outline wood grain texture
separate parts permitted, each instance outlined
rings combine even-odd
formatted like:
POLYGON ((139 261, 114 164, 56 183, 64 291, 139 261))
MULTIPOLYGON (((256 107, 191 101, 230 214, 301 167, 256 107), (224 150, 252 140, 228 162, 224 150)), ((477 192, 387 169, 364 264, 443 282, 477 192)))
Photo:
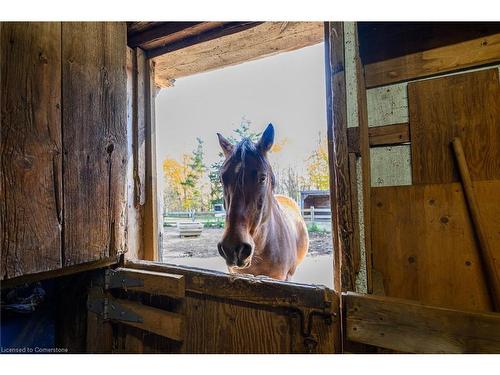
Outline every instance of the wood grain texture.
POLYGON ((129 46, 133 48, 138 47, 146 49, 156 48, 185 37, 191 36, 214 27, 220 26, 223 22, 156 22, 146 29, 133 31, 128 27, 128 38, 127 42, 129 46))
POLYGON ((183 353, 216 353, 220 354, 239 353, 259 353, 263 354, 286 353, 291 353, 290 325, 286 316, 263 310, 205 298, 190 299, 186 300, 187 321, 191 322, 187 326, 186 338, 183 353))
POLYGON ((134 152, 137 140, 136 131, 136 108, 137 104, 136 97, 136 91, 137 63, 135 50, 127 47, 127 158, 127 251, 125 255, 128 259, 143 259, 143 249, 142 228, 143 222, 142 213, 142 206, 136 207, 136 172, 135 168, 137 163, 134 152))
POLYGON ((157 334, 141 332, 138 324, 113 323, 113 345, 112 352, 129 353, 143 352, 149 353, 331 353, 340 351, 340 337, 336 333, 337 316, 339 307, 339 298, 328 288, 265 280, 260 280, 253 277, 235 277, 220 273, 142 261, 140 262, 127 262, 127 267, 142 267, 148 272, 163 273, 171 271, 183 275, 186 282, 186 293, 183 299, 167 297, 165 291, 148 294, 130 289, 113 291, 113 295, 122 303, 140 304, 141 308, 154 309, 158 320, 175 316, 183 316, 185 330, 184 338, 168 336, 161 332, 157 334), (307 316, 301 314, 311 314, 311 319, 307 316))
POLYGON ((479 38, 458 43, 439 47, 427 50, 368 64, 365 66, 366 78, 366 84, 368 88, 435 75, 439 73, 444 73, 481 65, 490 64, 500 61, 500 33, 479 38))
POLYGON ((282 282, 267 278, 259 278, 240 275, 236 276, 220 272, 205 270, 189 267, 169 265, 146 261, 133 261, 129 260, 125 262, 125 268, 138 269, 156 272, 161 272, 184 275, 186 291, 232 300, 244 301, 250 303, 282 307, 298 307, 322 309, 335 309, 336 297, 333 291, 324 286, 299 284, 288 282, 282 282))
MULTIPOLYGON (((160 234, 163 229, 163 222, 159 218, 157 182, 156 139, 155 104, 156 92, 155 81, 155 63, 148 59, 145 65, 145 90, 146 94, 145 99, 145 138, 144 142, 145 148, 145 152, 138 152, 138 158, 144 157, 144 161, 138 160, 139 165, 143 164, 145 172, 145 197, 143 227, 143 252, 145 260, 158 260, 160 252, 160 234)), ((141 144, 136 147, 141 147, 141 144)))
POLYGON ((364 67, 360 55, 358 28, 358 23, 356 23, 355 32, 355 50, 357 84, 357 89, 360 141, 361 166, 363 205, 362 211, 363 217, 364 246, 366 269, 366 277, 367 293, 371 293, 373 289, 372 272, 371 230, 371 165, 370 142, 370 138, 368 118, 368 106, 364 67))
POLYGON ((1 151, 1 164, 0 205, 1 227, 0 231, 1 263, 0 279, 59 269, 61 265, 62 177, 61 159, 62 147, 61 124, 61 23, 16 23, 6 22, 1 24, 1 151))
POLYGON ((463 141, 463 145, 471 173, 472 180, 500 179, 500 100, 500 86, 498 68, 468 73, 408 84, 408 90, 410 113, 410 123, 412 142, 412 174, 414 183, 442 183, 458 181, 458 172, 450 143, 454 137, 460 137, 463 141))
POLYGON ((289 51, 319 43, 323 40, 323 24, 318 22, 265 22, 257 26, 235 33, 189 46, 154 58, 156 65, 156 84, 162 87, 171 86, 173 80, 186 76, 252 60, 282 52, 289 51))
POLYGON ((410 131, 408 123, 400 123, 402 124, 397 124, 382 126, 370 127, 368 131, 369 135, 369 140, 370 146, 383 146, 392 145, 410 142, 410 131))
POLYGON ((327 124, 327 132, 329 159, 330 187, 331 194, 332 220, 332 231, 334 239, 334 287, 336 291, 354 290, 355 280, 355 272, 353 271, 352 236, 353 231, 351 198, 349 180, 347 128, 346 84, 344 54, 344 31, 342 22, 332 22, 326 24, 325 44, 326 54, 327 124))
MULTIPOLYGON (((416 300, 428 304, 453 308, 486 311, 492 310, 479 255, 462 188, 459 183, 446 184, 422 185, 372 188, 372 237, 374 260, 374 268, 382 274, 386 296, 416 300)), ((500 181, 478 181, 474 185, 478 197, 479 205, 486 226, 485 231, 491 239, 493 255, 497 260, 500 256, 500 234, 498 230, 500 222, 500 181)))
POLYGON ((64 205, 64 243, 63 264, 67 266, 113 256, 125 250, 126 196, 125 190, 126 178, 127 146, 126 131, 127 127, 126 92, 126 23, 64 23, 62 30, 63 85, 64 205))
POLYGON ((500 353, 500 315, 495 313, 481 313, 469 311, 456 310, 425 305, 406 300, 349 293, 343 296, 347 309, 346 329, 348 339, 354 341, 402 352, 419 353, 500 353))
MULTIPOLYGON (((119 323, 135 327, 145 331, 149 332, 178 341, 183 341, 185 334, 185 320, 182 315, 144 305, 140 303, 121 299, 114 299, 114 301, 126 309, 143 318, 143 322, 119 321, 119 323)), ((113 299, 109 295, 108 298, 113 299)))
POLYGON ((143 285, 141 286, 128 286, 126 290, 137 291, 152 294, 169 296, 175 298, 183 298, 185 294, 185 288, 184 277, 181 275, 177 275, 163 272, 159 272, 122 268, 118 268, 113 271, 117 278, 123 277, 141 281, 143 285))
POLYGON ((495 257, 489 238, 486 234, 486 225, 481 215, 476 194, 474 190, 466 158, 460 138, 454 138, 452 143, 454 152, 460 173, 461 179, 461 184, 463 189, 467 204, 473 229, 477 240, 479 255, 482 261, 487 286, 490 293, 495 311, 500 313, 500 262, 497 266, 495 257))
POLYGON ((134 162, 135 200, 136 207, 144 205, 146 200, 146 145, 147 113, 148 109, 147 104, 147 99, 150 94, 147 90, 150 86, 146 83, 149 78, 148 69, 148 62, 145 56, 144 51, 139 48, 134 49, 135 56, 134 93, 133 91, 134 99, 133 134, 134 140, 133 144, 134 162))

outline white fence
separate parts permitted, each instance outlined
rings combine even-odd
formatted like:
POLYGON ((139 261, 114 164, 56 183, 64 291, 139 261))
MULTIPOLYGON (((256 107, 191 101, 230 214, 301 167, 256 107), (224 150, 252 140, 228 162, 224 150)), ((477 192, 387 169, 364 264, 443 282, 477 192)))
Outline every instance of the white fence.
POLYGON ((316 208, 313 206, 309 207, 311 208, 306 209, 302 209, 302 215, 305 221, 308 222, 330 222, 331 220, 331 209, 329 208, 316 208))
MULTIPOLYGON (((219 211, 193 211, 169 212, 164 215, 164 226, 176 226, 178 221, 199 221, 207 224, 224 223, 225 212, 219 211)), ((331 221, 331 208, 316 208, 312 206, 309 208, 300 210, 305 221, 309 223, 317 222, 322 222, 326 223, 331 221)))

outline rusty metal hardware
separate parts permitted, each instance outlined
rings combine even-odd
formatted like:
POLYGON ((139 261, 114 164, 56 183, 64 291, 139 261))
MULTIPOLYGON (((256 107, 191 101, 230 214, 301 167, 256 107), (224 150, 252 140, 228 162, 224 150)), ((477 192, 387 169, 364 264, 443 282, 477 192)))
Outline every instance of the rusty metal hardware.
POLYGON ((132 311, 124 307, 117 301, 111 298, 105 297, 107 296, 103 294, 99 296, 89 295, 87 302, 87 309, 101 316, 105 320, 112 320, 132 322, 143 323, 143 318, 132 311))

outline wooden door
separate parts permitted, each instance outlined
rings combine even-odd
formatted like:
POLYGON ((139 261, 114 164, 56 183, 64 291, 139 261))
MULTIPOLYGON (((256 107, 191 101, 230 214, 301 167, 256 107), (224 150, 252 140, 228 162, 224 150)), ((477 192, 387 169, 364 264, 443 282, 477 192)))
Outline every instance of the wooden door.
POLYGON ((2 24, 0 52, 2 91, 1 103, 2 121, 1 153, 2 157, 0 193, 1 225, 0 233, 1 253, 0 281, 19 282, 10 279, 32 275, 34 279, 49 277, 73 267, 73 272, 82 270, 81 264, 86 264, 86 268, 94 268, 116 262, 116 257, 125 251, 127 134, 126 57, 126 22, 82 22, 74 23, 15 22, 2 24))
POLYGON ((222 273, 142 261, 126 262, 126 267, 119 270, 118 278, 129 284, 122 287, 108 283, 108 290, 97 283, 89 295, 89 305, 87 340, 87 352, 164 353, 334 353, 340 351, 339 302, 337 295, 331 290, 323 286, 305 285, 251 277, 237 277, 222 273), (113 316, 103 316, 99 308, 102 298, 108 298, 107 304, 116 310, 123 308, 123 315, 129 320, 120 320, 113 316), (141 279, 135 288, 132 279, 141 279))

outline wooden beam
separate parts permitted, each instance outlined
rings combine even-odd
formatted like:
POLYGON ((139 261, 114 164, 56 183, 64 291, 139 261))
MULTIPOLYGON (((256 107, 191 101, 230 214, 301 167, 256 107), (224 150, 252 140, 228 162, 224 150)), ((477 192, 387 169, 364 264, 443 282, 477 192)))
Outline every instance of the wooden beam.
POLYGON ((184 320, 184 316, 183 315, 152 307, 144 305, 138 302, 121 299, 116 299, 107 294, 107 298, 117 303, 128 310, 141 317, 143 321, 141 322, 122 321, 122 320, 116 322, 135 327, 165 337, 178 341, 183 341, 185 333, 184 320))
POLYGON ((235 31, 229 34, 220 35, 205 35, 205 40, 201 36, 196 40, 185 39, 176 44, 170 44, 161 49, 152 50, 148 52, 148 57, 153 58, 156 64, 156 77, 155 81, 158 86, 165 87, 171 86, 173 80, 183 77, 245 62, 282 52, 290 51, 319 43, 323 40, 323 24, 316 22, 266 22, 256 25, 254 23, 245 25, 245 30, 241 30, 242 25, 229 28, 223 32, 235 31))
POLYGON ((221 22, 215 23, 205 23, 206 25, 202 25, 194 28, 191 33, 184 38, 178 37, 167 44, 152 49, 148 51, 148 57, 152 58, 197 44, 214 40, 252 28, 262 23, 263 22, 221 22))
POLYGON ((499 33, 475 39, 432 49, 365 65, 366 87, 371 88, 398 82, 411 80, 472 67, 496 63, 500 61, 500 33, 499 33))
MULTIPOLYGON (((403 123, 399 124, 371 127, 368 128, 368 141, 370 147, 385 146, 401 144, 411 142, 410 138, 409 123, 403 123)), ((360 151, 360 128, 356 127, 348 128, 348 149, 350 153, 353 152, 359 155, 360 151)))
POLYGON ((105 268, 119 263, 121 257, 112 257, 89 262, 66 267, 55 270, 20 276, 12 279, 4 280, 0 283, 1 289, 10 288, 25 284, 58 277, 80 273, 96 269, 105 268))
POLYGON ((154 72, 155 66, 153 61, 149 60, 146 63, 145 92, 147 93, 145 101, 146 112, 145 117, 146 124, 145 145, 145 185, 146 193, 144 209, 143 230, 143 247, 144 259, 149 260, 158 260, 160 248, 159 239, 159 226, 161 222, 158 218, 157 174, 156 167, 156 136, 155 113, 155 102, 156 90, 154 82, 154 72))
POLYGON ((296 284, 291 282, 283 282, 267 278, 259 278, 241 275, 235 276, 220 272, 212 271, 189 267, 177 266, 145 261, 136 261, 128 260, 124 266, 128 269, 138 269, 156 272, 176 274, 184 276, 186 292, 236 300, 261 305, 288 307, 302 307, 307 308, 335 310, 336 304, 336 295, 325 286, 296 284))
POLYGON ((373 289, 372 274, 371 228, 371 169, 370 138, 368 122, 368 115, 367 98, 364 68, 361 59, 360 54, 358 32, 358 23, 356 23, 354 28, 355 38, 355 56, 357 83, 358 116, 359 140, 359 147, 361 158, 362 192, 363 196, 363 215, 365 259, 366 269, 367 292, 371 294, 373 289))
POLYGON ((146 158, 147 160, 146 143, 148 101, 150 85, 148 85, 149 76, 148 63, 144 51, 140 48, 134 48, 134 66, 135 68, 133 78, 133 126, 132 130, 133 134, 133 138, 132 147, 133 145, 134 175, 134 187, 135 195, 134 200, 136 208, 145 204, 146 198, 146 158))
POLYGON ((369 146, 382 146, 393 145, 410 142, 410 138, 409 123, 400 123, 402 124, 397 124, 382 126, 372 127, 368 128, 369 140, 369 146))
POLYGON ((402 352, 419 353, 500 353, 500 314, 466 311, 423 305, 415 301, 385 297, 352 293, 341 295, 346 309, 346 322, 347 338, 352 341, 363 343, 402 352))
POLYGON ((203 24, 203 22, 159 22, 142 31, 132 33, 128 33, 128 38, 127 42, 128 46, 132 48, 139 47, 143 49, 147 49, 166 44, 171 40, 175 40, 176 37, 179 37, 181 32, 186 31, 195 27, 198 25, 203 24))
POLYGON ((345 72, 344 41, 344 28, 342 22, 328 22, 326 28, 325 40, 326 56, 327 111, 327 129, 330 175, 330 193, 332 212, 332 229, 334 248, 334 287, 336 291, 354 290, 355 280, 355 273, 353 269, 352 244, 352 237, 353 227, 351 209, 351 198, 349 182, 347 131, 346 77, 345 72))
POLYGON ((181 275, 162 272, 147 271, 127 268, 119 268, 112 271, 114 275, 113 277, 119 277, 129 278, 142 281, 143 285, 139 286, 127 286, 126 289, 132 291, 137 291, 157 295, 163 295, 176 298, 183 298, 185 295, 185 286, 184 277, 181 275))
POLYGON ((62 180, 61 65, 61 24, 56 22, 3 22, 1 26, 0 51, 1 69, 1 125, 0 148, 1 161, 0 170, 0 209, 1 215, 0 236, 1 252, 0 279, 6 279, 58 269, 62 266, 61 251, 62 245, 63 185, 62 180))

